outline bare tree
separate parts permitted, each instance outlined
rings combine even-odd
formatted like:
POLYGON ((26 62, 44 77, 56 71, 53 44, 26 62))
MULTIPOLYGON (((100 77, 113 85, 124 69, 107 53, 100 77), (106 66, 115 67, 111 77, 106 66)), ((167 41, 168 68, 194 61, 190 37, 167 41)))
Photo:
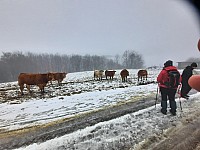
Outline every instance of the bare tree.
POLYGON ((2 82, 12 81, 16 81, 19 73, 24 72, 40 73, 49 72, 68 72, 66 73, 81 71, 87 71, 97 69, 104 69, 102 70, 111 69, 116 69, 121 67, 121 65, 111 59, 109 59, 104 56, 99 56, 95 55, 93 56, 87 55, 83 56, 79 55, 71 55, 73 56, 54 54, 56 55, 50 54, 34 54, 29 52, 29 53, 24 54, 21 52, 17 52, 9 53, 11 52, 6 52, 1 56, 0 63, 0 71, 1 71, 3 75, 1 75, 0 80, 2 82))
POLYGON ((143 56, 137 53, 138 52, 126 50, 123 55, 122 58, 123 64, 125 68, 134 69, 142 68, 144 63, 144 61, 142 57, 143 56))
POLYGON ((130 68, 128 67, 129 57, 128 59, 129 55, 129 51, 127 50, 123 53, 122 58, 122 63, 125 68, 130 68))

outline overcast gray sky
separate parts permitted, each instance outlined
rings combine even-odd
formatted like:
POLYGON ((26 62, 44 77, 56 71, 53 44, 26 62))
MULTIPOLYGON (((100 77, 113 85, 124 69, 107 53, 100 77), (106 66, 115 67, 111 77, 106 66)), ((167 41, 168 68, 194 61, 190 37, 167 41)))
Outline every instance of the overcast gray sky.
POLYGON ((166 60, 170 59, 175 62, 179 61, 183 61, 190 57, 199 57, 200 55, 197 49, 197 42, 200 36, 199 19, 190 6, 182 0, 0 0, 0 52, 9 52, 16 51, 42 53, 75 54, 79 54, 83 55, 87 54, 108 55, 114 56, 117 54, 122 55, 125 50, 134 50, 143 56, 146 66, 157 65, 162 65, 166 60))

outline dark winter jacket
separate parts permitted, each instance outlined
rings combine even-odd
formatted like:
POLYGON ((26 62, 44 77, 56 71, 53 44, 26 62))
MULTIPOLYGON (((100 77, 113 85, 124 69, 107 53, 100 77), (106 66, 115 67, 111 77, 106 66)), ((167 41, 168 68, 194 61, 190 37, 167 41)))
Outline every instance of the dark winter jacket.
MULTIPOLYGON (((163 69, 159 74, 157 78, 157 82, 159 83, 159 87, 169 88, 165 85, 165 81, 166 83, 168 80, 168 71, 178 71, 176 67, 174 66, 170 66, 163 68, 163 69)), ((181 76, 179 80, 181 83, 181 76)))
POLYGON ((193 74, 193 68, 191 66, 187 66, 183 71, 182 76, 182 83, 184 83, 188 84, 189 77, 190 78, 193 74))

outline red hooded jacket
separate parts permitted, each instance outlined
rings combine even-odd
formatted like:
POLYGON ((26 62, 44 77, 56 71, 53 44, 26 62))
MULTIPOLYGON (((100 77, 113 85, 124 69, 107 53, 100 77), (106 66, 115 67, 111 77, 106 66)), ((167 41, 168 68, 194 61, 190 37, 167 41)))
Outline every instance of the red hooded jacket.
MULTIPOLYGON (((163 83, 167 82, 168 78, 168 71, 178 71, 176 67, 174 66, 167 66, 169 67, 165 67, 159 74, 157 78, 157 82, 159 83, 159 87, 169 88, 163 83)), ((179 80, 181 83, 181 76, 179 80)))

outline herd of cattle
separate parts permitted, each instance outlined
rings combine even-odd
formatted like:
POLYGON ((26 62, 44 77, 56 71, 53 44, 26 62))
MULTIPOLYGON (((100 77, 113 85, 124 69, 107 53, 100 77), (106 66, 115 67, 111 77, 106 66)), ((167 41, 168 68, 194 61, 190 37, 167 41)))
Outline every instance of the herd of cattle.
MULTIPOLYGON (((30 89, 30 85, 37 85, 42 93, 44 93, 44 87, 48 84, 46 83, 51 82, 52 85, 52 81, 57 81, 59 86, 65 77, 66 77, 67 73, 63 72, 58 72, 54 73, 50 72, 48 73, 39 74, 25 73, 20 73, 18 77, 18 84, 20 88, 21 94, 22 95, 23 95, 24 85, 26 85, 26 89, 27 87, 29 93, 31 92, 30 89)), ((104 70, 95 70, 94 73, 94 80, 96 79, 101 81, 104 75, 104 70)), ((128 70, 124 69, 122 70, 121 70, 120 74, 122 81, 123 82, 127 82, 127 76, 129 76, 129 74, 128 70)), ((113 80, 113 78, 115 74, 116 71, 112 70, 106 70, 105 73, 106 80, 108 80, 108 76, 110 80, 113 80)), ((139 70, 137 76, 138 74, 138 82, 140 78, 142 81, 144 76, 145 77, 147 81, 147 71, 145 70, 139 70)))
MULTIPOLYGON (((104 70, 95 70, 94 73, 94 79, 97 78, 95 79, 101 80, 102 80, 102 79, 104 75, 104 70)), ((124 69, 120 72, 121 79, 122 77, 122 82, 127 82, 127 76, 129 76, 129 74, 128 70, 124 69)), ((113 80, 113 78, 115 74, 116 71, 112 70, 113 71, 109 70, 106 70, 105 73, 106 80, 107 80, 109 76, 110 80, 113 80)))
POLYGON ((18 84, 20 87, 21 95, 25 94, 23 92, 24 87, 25 83, 28 90, 30 94, 31 91, 30 90, 30 85, 37 85, 41 91, 41 93, 44 93, 44 88, 50 80, 51 84, 53 80, 54 81, 56 80, 58 81, 58 85, 60 85, 63 80, 66 76, 67 73, 63 73, 58 72, 54 73, 45 73, 41 74, 40 72, 40 74, 24 73, 20 73, 18 77, 18 84))
MULTIPOLYGON (((140 79, 141 81, 145 78, 147 80, 148 73, 147 70, 142 70, 144 69, 140 70, 139 70, 137 74, 138 78, 138 82, 140 79)), ((104 70, 95 70, 94 73, 94 79, 102 80, 102 79, 104 75, 104 70)), ((127 76, 129 76, 129 71, 126 69, 122 69, 124 70, 121 70, 120 74, 122 81, 123 82, 127 82, 127 76)), ((113 70, 113 71, 106 70, 105 73, 106 81, 108 78, 109 77, 112 81, 115 74, 116 71, 113 70)))

